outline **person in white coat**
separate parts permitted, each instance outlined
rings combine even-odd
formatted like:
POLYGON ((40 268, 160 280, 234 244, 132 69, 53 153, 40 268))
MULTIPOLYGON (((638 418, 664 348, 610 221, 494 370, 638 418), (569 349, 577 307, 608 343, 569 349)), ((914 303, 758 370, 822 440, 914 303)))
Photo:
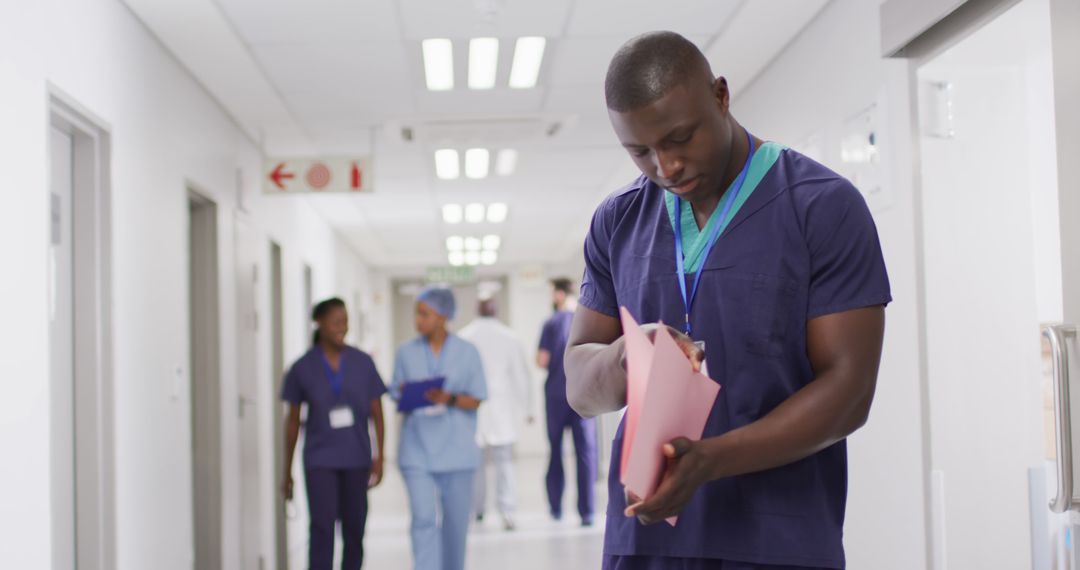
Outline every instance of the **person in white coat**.
POLYGON ((478 521, 482 521, 486 507, 487 465, 494 464, 496 475, 496 502, 506 530, 515 530, 514 513, 516 501, 512 447, 518 437, 523 418, 531 424, 535 421, 532 412, 532 375, 528 367, 525 349, 511 329, 496 319, 497 307, 493 299, 480 301, 479 317, 459 332, 459 336, 475 345, 479 351, 488 385, 488 398, 478 411, 477 441, 484 453, 485 461, 475 475, 474 512, 478 521))

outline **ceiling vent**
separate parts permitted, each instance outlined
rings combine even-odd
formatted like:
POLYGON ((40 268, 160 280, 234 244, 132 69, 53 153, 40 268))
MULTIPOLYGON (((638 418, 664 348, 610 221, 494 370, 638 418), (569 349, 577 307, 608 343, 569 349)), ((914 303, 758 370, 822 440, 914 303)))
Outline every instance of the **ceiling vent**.
POLYGON ((441 146, 493 145, 501 146, 541 140, 555 136, 563 127, 563 119, 545 117, 509 117, 511 118, 481 119, 437 120, 403 123, 397 126, 401 142, 441 146))

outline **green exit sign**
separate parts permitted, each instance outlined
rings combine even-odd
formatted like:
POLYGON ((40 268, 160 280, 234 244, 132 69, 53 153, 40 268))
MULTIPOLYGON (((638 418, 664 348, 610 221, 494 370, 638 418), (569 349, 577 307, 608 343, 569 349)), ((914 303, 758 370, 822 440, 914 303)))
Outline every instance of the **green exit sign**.
POLYGON ((426 280, 430 283, 439 283, 456 284, 469 283, 475 280, 474 267, 464 266, 457 267, 450 266, 446 267, 431 267, 426 270, 426 280))

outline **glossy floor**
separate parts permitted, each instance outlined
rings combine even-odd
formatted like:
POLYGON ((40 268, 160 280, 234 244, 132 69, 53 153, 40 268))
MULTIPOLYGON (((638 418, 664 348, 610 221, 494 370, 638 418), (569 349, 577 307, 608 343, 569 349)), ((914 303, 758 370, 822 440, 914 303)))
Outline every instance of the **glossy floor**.
MULTIPOLYGON (((516 519, 518 529, 512 532, 504 531, 500 519, 490 506, 484 523, 475 523, 470 532, 466 567, 470 570, 489 570, 511 568, 518 570, 546 569, 573 570, 594 570, 600 567, 604 517, 598 516, 594 527, 583 529, 575 513, 576 491, 571 485, 564 496, 564 520, 556 522, 549 517, 544 488, 546 457, 518 458, 516 465, 519 507, 516 519)), ((408 504, 403 482, 399 472, 392 470, 382 485, 371 493, 368 526, 365 543, 366 554, 365 569, 411 569, 408 504)), ((306 537, 291 537, 290 569, 306 568, 306 537)), ((597 483, 597 511, 602 513, 607 504, 605 486, 597 483)), ((566 479, 574 481, 572 467, 566 479)))

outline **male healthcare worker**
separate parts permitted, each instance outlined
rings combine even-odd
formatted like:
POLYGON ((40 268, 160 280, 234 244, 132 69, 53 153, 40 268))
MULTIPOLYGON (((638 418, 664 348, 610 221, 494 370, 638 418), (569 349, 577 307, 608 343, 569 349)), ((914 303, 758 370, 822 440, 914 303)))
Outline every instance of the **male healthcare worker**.
POLYGON ((564 355, 569 337, 573 314, 569 309, 572 283, 567 279, 559 278, 552 281, 552 289, 554 313, 544 324, 537 354, 537 365, 548 370, 548 376, 545 385, 546 419, 550 451, 549 467, 546 475, 546 484, 551 516, 558 521, 562 518, 562 500, 565 484, 562 449, 564 432, 569 427, 573 439, 576 459, 577 506, 582 526, 592 526, 595 500, 593 486, 597 476, 596 427, 594 419, 582 417, 571 408, 567 400, 566 379, 564 368, 564 355))
POLYGON ((304 460, 305 480, 310 513, 309 566, 312 570, 329 570, 333 565, 336 522, 340 521, 344 546, 341 566, 342 570, 360 570, 363 559, 363 540, 367 515, 368 488, 380 484, 383 474, 384 424, 381 397, 387 391, 371 357, 345 343, 348 327, 348 315, 344 301, 334 298, 320 302, 314 309, 312 317, 318 324, 311 349, 293 365, 286 376, 282 390, 282 399, 289 404, 286 432, 283 490, 286 500, 291 500, 293 492, 292 467, 293 454, 300 430, 300 406, 306 403, 308 410, 305 431, 304 460), (369 433, 369 423, 375 427, 378 448, 372 449, 369 433))
MULTIPOLYGON (((477 441, 487 462, 493 464, 495 471, 496 502, 505 530, 515 530, 516 487, 513 458, 513 445, 518 438, 521 424, 527 419, 532 424, 532 380, 522 344, 511 329, 496 318, 497 306, 493 299, 486 299, 479 303, 479 317, 458 332, 460 337, 472 343, 480 353, 487 385, 488 397, 478 411, 477 441)), ((478 521, 482 522, 485 511, 487 492, 487 466, 482 462, 476 474, 474 493, 474 512, 478 521)))
POLYGON ((732 117, 727 80, 715 77, 697 46, 673 33, 660 32, 637 37, 620 48, 609 65, 605 88, 609 115, 617 137, 644 175, 608 197, 596 210, 585 244, 586 271, 567 356, 569 402, 585 416, 619 409, 625 404, 626 378, 618 308, 624 305, 639 322, 671 324, 691 361, 707 360, 709 373, 722 386, 700 441, 674 440, 662 448, 669 461, 656 493, 645 500, 625 496, 619 481, 622 428, 614 440, 603 564, 610 569, 711 569, 844 568, 842 537, 847 486, 845 438, 866 422, 875 386, 884 326, 884 306, 892 300, 876 229, 863 198, 848 181, 801 154, 755 137, 732 117), (662 521, 678 514, 674 528, 662 521))
POLYGON ((442 288, 428 288, 418 296, 415 312, 415 326, 420 336, 398 348, 390 393, 395 398, 401 398, 406 383, 440 378, 444 380, 443 389, 431 389, 425 395, 432 405, 407 413, 404 418, 399 449, 399 463, 409 496, 411 516, 411 539, 415 570, 463 570, 465 566, 466 543, 475 472, 480 463, 480 451, 476 443, 477 410, 487 395, 482 361, 475 347, 447 330, 447 322, 454 318, 456 306, 452 291, 442 288))

